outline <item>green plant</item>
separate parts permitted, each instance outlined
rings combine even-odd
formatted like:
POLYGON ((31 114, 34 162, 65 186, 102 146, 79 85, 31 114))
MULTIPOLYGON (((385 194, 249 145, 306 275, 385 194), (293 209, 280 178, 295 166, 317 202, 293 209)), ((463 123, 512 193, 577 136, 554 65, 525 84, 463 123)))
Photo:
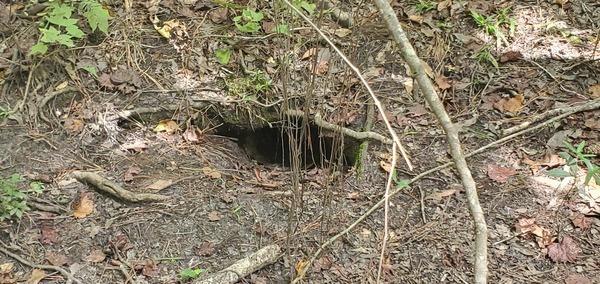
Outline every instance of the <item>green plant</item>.
POLYGON ((10 112, 5 109, 4 108, 0 106, 0 117, 8 117, 10 114, 10 112))
POLYGON ((229 63, 231 55, 231 50, 229 49, 221 49, 216 51, 215 52, 215 56, 220 64, 225 65, 229 63))
POLYGON ((436 9, 437 3, 431 1, 419 0, 419 1, 415 6, 415 11, 419 14, 430 11, 436 9))
MULTIPOLYGON (((30 209, 26 203, 27 193, 20 190, 19 186, 24 181, 20 175, 15 173, 8 179, 4 179, 0 180, 0 222, 14 217, 21 218, 23 214, 30 209)), ((35 182, 30 185, 30 190, 36 193, 41 193, 43 188, 43 184, 39 182, 35 182)))
POLYGON ((264 16, 262 12, 256 12, 247 8, 242 11, 242 15, 234 17, 233 20, 235 25, 240 31, 248 33, 252 33, 260 30, 260 26, 259 22, 263 19, 264 16))
POLYGON ((270 78, 267 77, 263 71, 259 70, 255 71, 251 71, 250 73, 251 77, 251 82, 255 87, 255 91, 258 93, 265 91, 270 88, 272 82, 270 78))
POLYGON ((106 35, 108 34, 108 21, 110 18, 108 11, 104 8, 99 0, 79 0, 55 1, 50 0, 47 4, 47 8, 37 16, 43 16, 36 22, 40 27, 41 36, 38 41, 30 50, 30 54, 34 55, 39 54, 45 54, 48 50, 49 45, 61 45, 69 47, 76 46, 74 41, 83 38, 86 34, 77 26, 78 20, 73 17, 74 13, 83 15, 92 31, 99 30, 106 35))
POLYGON ((476 59, 480 62, 487 62, 493 65, 497 70, 499 69, 499 65, 498 63, 492 54, 491 54, 489 46, 485 45, 478 52, 476 56, 476 59))
POLYGON ((191 269, 187 268, 189 269, 185 269, 180 272, 180 277, 184 280, 191 280, 197 278, 202 272, 202 270, 200 269, 191 269))
POLYGON ((576 180, 575 184, 577 184, 577 180, 579 176, 579 168, 584 165, 587 169, 587 173, 584 180, 584 185, 588 185, 593 177, 596 184, 600 185, 600 167, 593 164, 589 159, 597 155, 584 153, 585 141, 580 142, 575 148, 570 142, 562 141, 570 152, 561 152, 557 154, 562 158, 565 159, 568 170, 560 168, 553 169, 545 173, 548 175, 560 178, 566 178, 571 177, 576 180))
POLYGON ((495 15, 487 16, 480 14, 475 11, 471 10, 471 15, 474 20, 479 27, 483 28, 485 33, 496 38, 496 45, 500 46, 503 41, 507 45, 509 44, 505 35, 502 29, 508 27, 509 31, 509 35, 514 35, 515 29, 515 21, 508 16, 508 12, 512 6, 508 6, 495 15))
POLYGON ((274 28, 274 32, 280 34, 286 35, 289 36, 291 35, 290 30, 290 28, 285 24, 279 24, 274 28))
POLYGON ((305 10, 309 14, 313 14, 314 11, 316 7, 316 4, 311 3, 305 0, 293 0, 292 3, 298 10, 305 10))
POLYGON ((397 171, 394 169, 392 172, 392 179, 396 185, 397 188, 406 188, 410 186, 410 180, 404 179, 398 179, 397 175, 397 171))

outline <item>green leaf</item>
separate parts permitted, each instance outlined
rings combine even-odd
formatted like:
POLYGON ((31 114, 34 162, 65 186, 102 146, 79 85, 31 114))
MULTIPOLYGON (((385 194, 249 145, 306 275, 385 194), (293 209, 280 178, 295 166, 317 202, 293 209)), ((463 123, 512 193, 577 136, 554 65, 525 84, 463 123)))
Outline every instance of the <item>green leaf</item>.
POLYGON ((251 11, 251 21, 256 22, 258 22, 262 20, 264 16, 262 12, 257 12, 251 11))
POLYGON ((220 49, 215 52, 215 57, 216 55, 217 60, 221 65, 225 65, 229 63, 231 52, 229 49, 220 49))
POLYGON ((11 182, 16 185, 18 183, 22 181, 22 176, 17 173, 15 173, 11 175, 11 182))
POLYGON ((97 72, 97 68, 94 66, 88 66, 81 68, 86 71, 93 76, 93 77, 98 78, 97 72))
POLYGON ((568 172, 562 169, 553 169, 548 171, 547 170, 546 175, 547 175, 560 178, 565 178, 573 176, 568 172))
POLYGON ((480 14, 473 10, 471 10, 471 15, 476 22, 478 26, 484 26, 486 23, 486 19, 480 14))
POLYGON ((68 47, 72 47, 75 46, 75 45, 72 39, 69 35, 63 34, 62 34, 57 37, 56 42, 66 46, 68 47))
POLYGON ((578 154, 582 153, 585 146, 585 140, 582 140, 578 145, 576 150, 575 153, 578 154))
POLYGON ((49 22, 58 26, 68 27, 69 26, 76 26, 78 21, 77 19, 67 18, 62 17, 64 16, 55 15, 51 15, 45 18, 45 19, 49 22))
POLYGON ((302 1, 300 5, 300 7, 307 11, 309 14, 313 14, 316 7, 316 5, 314 4, 309 3, 305 1, 302 1))
POLYGON ((559 152, 557 155, 562 158, 566 160, 568 164, 573 158, 569 153, 565 152, 559 152))
POLYGON ((180 276, 181 278, 186 280, 191 279, 193 279, 199 276, 202 272, 202 270, 200 269, 185 269, 180 272, 180 276))
POLYGON ((567 141, 563 141, 563 143, 568 149, 574 153, 576 153, 576 150, 572 144, 567 141))
POLYGON ((81 38, 85 36, 85 34, 79 27, 75 26, 68 26, 64 28, 66 30, 68 35, 73 38, 81 38))
POLYGON ((54 43, 56 42, 59 35, 60 35, 60 31, 55 28, 56 27, 51 26, 47 29, 40 29, 41 33, 42 31, 42 36, 40 39, 40 41, 47 43, 54 43))
POLYGON ((108 35, 108 20, 110 19, 110 15, 108 11, 101 5, 94 5, 87 11, 82 14, 86 17, 91 28, 93 32, 97 28, 106 35, 108 35))
POLYGON ((48 5, 52 9, 48 14, 59 16, 61 16, 64 18, 70 18, 75 8, 66 4, 59 4, 58 2, 50 1, 48 5))
POLYGON ((30 185, 32 191, 39 194, 42 193, 42 192, 45 187, 43 183, 38 181, 34 182, 33 181, 30 185))
POLYGON ((409 187, 410 184, 410 180, 404 179, 403 179, 398 182, 397 183, 397 188, 405 188, 409 187))
POLYGON ((288 26, 289 25, 284 24, 280 24, 275 27, 275 32, 279 34, 290 35, 290 30, 288 26))

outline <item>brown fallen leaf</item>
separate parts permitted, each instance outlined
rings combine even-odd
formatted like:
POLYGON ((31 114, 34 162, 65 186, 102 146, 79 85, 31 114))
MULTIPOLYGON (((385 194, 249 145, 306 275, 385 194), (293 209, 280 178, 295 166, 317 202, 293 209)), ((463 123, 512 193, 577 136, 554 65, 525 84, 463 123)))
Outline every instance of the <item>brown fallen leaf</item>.
POLYGON ((299 260, 296 265, 295 267, 297 275, 300 275, 301 273, 308 264, 308 261, 299 260))
POLYGON ((160 121, 157 125, 154 130, 154 132, 161 132, 163 131, 169 133, 167 134, 172 134, 176 132, 181 130, 176 122, 170 119, 165 119, 160 121))
POLYGON ((519 112, 523 107, 524 95, 522 94, 518 94, 513 97, 509 98, 503 98, 498 101, 494 103, 494 107, 498 110, 503 113, 510 113, 515 114, 519 112))
POLYGON ((448 89, 452 87, 452 85, 450 81, 446 76, 442 75, 435 78, 435 81, 438 86, 441 90, 445 90, 448 89))
POLYGON ((309 58, 317 54, 318 53, 318 49, 316 48, 310 48, 302 55, 301 60, 304 60, 309 58))
POLYGON ((577 244, 572 238, 567 236, 563 238, 562 242, 558 243, 553 243, 548 246, 548 256, 555 262, 574 262, 578 254, 580 254, 581 250, 577 244))
POLYGON ((74 208, 74 212, 73 214, 74 218, 83 218, 93 212, 94 206, 93 200, 87 194, 83 193, 85 194, 81 194, 79 202, 75 204, 74 208))
POLYGON ((576 212, 571 215, 570 218, 575 226, 582 229, 588 229, 590 228, 592 223, 592 219, 585 216, 584 214, 576 212))
POLYGON ((92 263, 98 263, 104 261, 105 257, 106 259, 106 254, 101 250, 97 249, 97 250, 92 251, 89 255, 84 258, 85 261, 92 263))
POLYGON ((441 201, 444 197, 447 197, 452 195, 456 193, 457 191, 457 189, 448 189, 450 190, 446 190, 439 192, 433 193, 424 198, 427 199, 431 199, 437 202, 441 201))
POLYGON ((30 276, 25 283, 26 284, 36 284, 38 283, 47 276, 44 270, 39 269, 35 268, 37 269, 33 269, 30 276))
POLYGON ((211 211, 208 215, 209 222, 210 221, 219 221, 221 219, 220 216, 219 216, 217 211, 211 211))
POLYGON ((43 244, 53 244, 57 242, 58 240, 58 234, 56 228, 47 226, 43 226, 40 231, 41 231, 40 237, 39 241, 43 244))
POLYGON ((156 190, 158 191, 166 188, 173 184, 173 181, 170 179, 166 180, 158 180, 145 188, 147 189, 156 190))
POLYGON ((124 178, 122 179, 126 182, 129 182, 133 181, 134 177, 135 176, 141 173, 142 169, 137 166, 131 166, 124 174, 124 178))
POLYGON ((594 85, 593 85, 588 88, 588 92, 589 92, 591 97, 594 98, 600 98, 600 84, 596 84, 594 85))
POLYGON ((578 274, 570 274, 565 280, 565 284, 592 284, 592 281, 585 276, 586 275, 578 274))
POLYGON ((505 167, 498 165, 489 164, 487 168, 488 177, 494 181, 499 183, 503 183, 509 178, 513 176, 517 173, 515 169, 509 167, 505 167))
POLYGON ((58 267, 65 265, 69 263, 69 259, 63 254, 48 252, 46 255, 46 260, 48 260, 48 262, 55 266, 60 266, 58 267))

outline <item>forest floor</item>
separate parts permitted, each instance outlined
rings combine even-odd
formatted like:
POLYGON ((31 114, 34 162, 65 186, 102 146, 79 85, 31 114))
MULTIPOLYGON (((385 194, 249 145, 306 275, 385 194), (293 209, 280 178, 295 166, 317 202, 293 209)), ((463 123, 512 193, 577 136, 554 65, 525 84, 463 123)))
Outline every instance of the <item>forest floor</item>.
MULTIPOLYGON (((106 32, 88 27, 82 13, 73 14, 86 36, 68 47, 53 45, 40 55, 29 55, 44 30, 55 24, 36 13, 50 12, 47 2, 3 1, 0 5, 0 186, 2 195, 0 283, 182 283, 200 280, 265 247, 275 245, 282 249, 271 263, 245 277, 237 283, 290 283, 326 240, 344 230, 383 198, 390 169, 391 146, 372 139, 364 155, 348 154, 359 142, 311 122, 309 132, 297 117, 284 116, 287 110, 302 110, 304 120, 319 117, 330 123, 361 132, 369 117, 375 118, 371 131, 390 137, 380 115, 369 115, 370 96, 338 55, 304 22, 279 2, 261 1, 110 1, 101 7, 111 15, 106 32), (81 180, 82 173, 93 173, 132 192, 133 198, 118 197, 81 180), (10 212, 7 201, 22 199, 14 190, 25 193, 27 208, 10 212), (286 144, 300 145, 301 167, 289 152, 297 152, 286 144), (142 192, 160 195, 159 199, 139 201, 142 192), (304 135, 288 135, 296 125, 304 135), (307 143, 293 144, 296 137, 307 143), (350 160, 362 161, 358 168, 350 160)), ((600 159, 579 155, 576 173, 561 152, 574 153, 565 146, 587 142, 581 152, 600 154, 600 2, 593 0, 567 1, 391 1, 454 123, 459 127, 466 154, 509 135, 516 126, 525 131, 468 158, 489 229, 489 283, 600 283, 600 185, 583 183, 586 175, 600 159), (555 120, 559 115, 578 107, 585 108, 555 120), (555 176, 568 172, 576 178, 555 176)), ((325 249, 309 267, 303 283, 376 283, 379 269, 382 283, 472 283, 474 228, 459 177, 450 166, 421 177, 390 200, 387 222, 381 207, 325 249), (381 253, 386 222, 389 233, 382 260, 381 253)), ((295 1, 359 68, 385 107, 385 114, 407 150, 414 170, 399 162, 394 186, 450 161, 446 138, 371 2, 347 1, 322 4, 347 14, 311 12, 311 2, 295 1)))

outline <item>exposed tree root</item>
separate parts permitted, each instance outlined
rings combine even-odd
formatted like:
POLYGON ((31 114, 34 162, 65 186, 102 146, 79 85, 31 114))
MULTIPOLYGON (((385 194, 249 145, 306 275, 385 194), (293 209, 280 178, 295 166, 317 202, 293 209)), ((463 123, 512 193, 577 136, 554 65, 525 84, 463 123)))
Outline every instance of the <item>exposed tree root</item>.
POLYGON ((156 202, 165 200, 169 198, 168 196, 158 194, 146 193, 138 193, 127 190, 123 188, 115 182, 106 179, 95 173, 89 172, 81 172, 77 171, 72 174, 79 182, 92 186, 99 192, 124 201, 136 203, 137 202, 156 202))

